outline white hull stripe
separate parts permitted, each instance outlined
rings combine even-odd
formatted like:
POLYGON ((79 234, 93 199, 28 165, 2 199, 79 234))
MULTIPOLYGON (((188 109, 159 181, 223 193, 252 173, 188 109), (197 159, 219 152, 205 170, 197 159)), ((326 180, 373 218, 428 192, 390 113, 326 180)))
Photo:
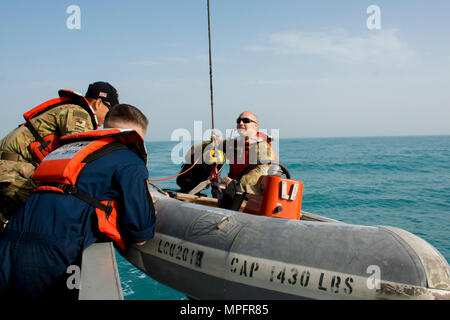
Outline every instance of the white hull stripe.
POLYGON ((434 299, 438 296, 450 294, 448 291, 442 291, 396 283, 383 281, 379 282, 370 274, 366 277, 343 273, 295 264, 291 264, 280 261, 262 258, 221 250, 187 241, 160 233, 156 233, 155 237, 145 246, 138 248, 141 252, 201 273, 222 279, 250 286, 313 299, 384 299, 388 298, 401 299, 434 299))

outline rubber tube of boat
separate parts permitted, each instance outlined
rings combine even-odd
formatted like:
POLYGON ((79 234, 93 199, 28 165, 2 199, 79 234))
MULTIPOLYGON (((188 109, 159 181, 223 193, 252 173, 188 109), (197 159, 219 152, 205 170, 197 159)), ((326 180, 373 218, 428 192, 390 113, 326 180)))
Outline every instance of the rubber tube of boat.
POLYGON ((383 226, 364 226, 335 222, 278 219, 247 214, 185 202, 152 192, 157 212, 157 231, 155 237, 143 246, 128 245, 124 257, 154 279, 195 299, 450 299, 450 274, 448 262, 434 247, 422 239, 402 229, 383 226))

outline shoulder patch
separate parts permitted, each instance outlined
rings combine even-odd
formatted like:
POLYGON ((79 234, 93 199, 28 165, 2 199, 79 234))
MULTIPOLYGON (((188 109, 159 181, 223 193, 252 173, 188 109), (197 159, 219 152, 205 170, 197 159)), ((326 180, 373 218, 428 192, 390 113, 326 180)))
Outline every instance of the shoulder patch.
POLYGON ((85 118, 89 119, 89 114, 87 112, 79 110, 75 110, 73 111, 73 115, 76 119, 77 117, 80 118, 85 118))
POLYGON ((86 120, 84 120, 78 117, 73 118, 75 119, 75 127, 84 128, 86 127, 86 120))

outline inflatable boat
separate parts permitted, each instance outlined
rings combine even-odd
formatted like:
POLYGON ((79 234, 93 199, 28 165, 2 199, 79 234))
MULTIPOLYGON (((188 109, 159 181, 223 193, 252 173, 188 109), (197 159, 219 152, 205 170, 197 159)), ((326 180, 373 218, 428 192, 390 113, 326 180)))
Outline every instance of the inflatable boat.
POLYGON ((124 257, 150 277, 194 299, 450 299, 450 269, 447 261, 434 247, 424 240, 402 229, 386 226, 365 226, 349 224, 302 211, 294 199, 301 198, 302 187, 295 189, 295 181, 278 177, 266 177, 265 190, 273 196, 270 202, 259 201, 260 207, 256 210, 251 198, 247 200, 246 209, 234 210, 219 208, 217 199, 180 193, 172 193, 149 187, 156 208, 157 225, 155 237, 143 246, 129 245, 123 253, 124 257), (294 213, 293 217, 275 217, 283 212, 294 213))

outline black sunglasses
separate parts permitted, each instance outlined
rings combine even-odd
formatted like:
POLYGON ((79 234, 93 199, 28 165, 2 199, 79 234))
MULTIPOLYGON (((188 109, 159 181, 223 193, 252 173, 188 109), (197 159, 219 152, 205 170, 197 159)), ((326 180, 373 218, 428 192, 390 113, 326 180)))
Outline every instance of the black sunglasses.
POLYGON ((103 99, 101 99, 104 105, 109 109, 113 108, 112 107, 110 102, 103 99))
POLYGON ((236 121, 237 125, 238 124, 242 121, 245 124, 247 124, 251 122, 256 123, 257 123, 257 122, 249 118, 238 118, 236 121))

